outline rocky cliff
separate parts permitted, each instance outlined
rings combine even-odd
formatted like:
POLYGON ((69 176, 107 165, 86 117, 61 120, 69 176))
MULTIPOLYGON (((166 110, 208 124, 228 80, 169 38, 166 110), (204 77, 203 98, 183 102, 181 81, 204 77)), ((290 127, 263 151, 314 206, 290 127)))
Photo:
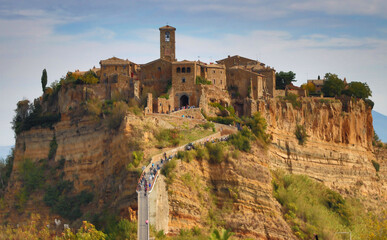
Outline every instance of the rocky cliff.
POLYGON ((279 204, 272 196, 271 175, 269 169, 269 159, 262 148, 254 146, 251 152, 240 154, 237 159, 230 158, 221 164, 211 164, 207 161, 194 160, 189 163, 179 161, 176 170, 176 180, 168 187, 169 213, 169 221, 168 225, 170 234, 176 234, 182 229, 190 229, 196 226, 203 229, 208 229, 213 224, 220 224, 236 233, 235 237, 242 238, 265 239, 296 239, 287 223, 283 219, 279 204))
POLYGON ((380 174, 386 171, 383 164, 378 174, 371 161, 378 161, 374 155, 372 143, 373 135, 373 129, 371 109, 362 101, 343 103, 337 100, 305 98, 295 106, 291 103, 273 99, 265 103, 261 102, 258 107, 268 122, 268 131, 272 136, 272 143, 269 149, 270 161, 270 166, 274 168, 282 168, 294 173, 307 175, 344 194, 363 198, 368 206, 375 208, 381 204, 385 205, 387 201, 386 180, 384 175, 380 174), (301 146, 295 135, 297 125, 303 126, 308 136, 306 143, 301 146))

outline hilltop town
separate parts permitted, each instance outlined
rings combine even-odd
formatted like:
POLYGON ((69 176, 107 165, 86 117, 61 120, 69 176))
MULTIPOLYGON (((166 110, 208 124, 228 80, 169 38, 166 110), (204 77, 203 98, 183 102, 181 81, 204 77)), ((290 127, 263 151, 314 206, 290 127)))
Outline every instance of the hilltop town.
MULTIPOLYGON (((100 68, 91 69, 99 78, 99 85, 109 85, 109 90, 102 95, 108 99, 113 90, 124 93, 127 98, 132 98, 139 100, 144 93, 148 93, 146 113, 169 113, 185 107, 203 107, 209 102, 216 102, 225 107, 233 105, 238 115, 243 115, 246 110, 247 104, 245 100, 249 98, 254 100, 271 98, 285 94, 283 90, 276 90, 275 81, 275 69, 267 66, 261 62, 236 55, 219 60, 214 63, 206 63, 199 61, 191 61, 187 60, 177 61, 175 49, 176 39, 176 28, 168 25, 160 28, 160 58, 145 64, 139 64, 126 60, 114 57, 100 61, 100 68)), ((78 76, 87 73, 76 70, 73 74, 78 76)))
MULTIPOLYGON (((331 73, 325 75, 340 86, 340 92, 321 93, 328 79, 309 80, 303 87, 294 86, 290 81, 277 87, 279 72, 261 62, 236 55, 208 63, 187 60, 177 61, 175 48, 176 40, 176 28, 167 25, 160 28, 160 58, 145 64, 140 64, 114 57, 99 62, 100 66, 86 71, 75 70, 46 88, 47 76, 44 69, 41 81, 43 94, 31 103, 27 100, 18 101, 13 123, 16 139, 13 154, 7 158, 5 167, 0 166, 0 223, 16 226, 38 213, 51 224, 40 224, 43 230, 37 233, 59 234, 68 228, 77 229, 85 219, 110 235, 110 239, 149 239, 149 223, 156 239, 204 239, 216 229, 230 229, 238 239, 311 239, 317 234, 324 239, 332 239, 338 231, 353 233, 356 239, 373 234, 375 219, 387 219, 382 211, 387 205, 387 150, 373 144, 374 136, 369 91, 360 95, 354 91, 356 84, 347 83, 331 73), (368 215, 369 211, 379 218, 368 215)), ((89 229, 88 233, 99 233, 84 221, 81 229, 89 229)), ((0 238, 9 236, 1 233, 7 228, 0 225, 0 238)), ((24 228, 16 228, 7 232, 17 232, 24 228)))

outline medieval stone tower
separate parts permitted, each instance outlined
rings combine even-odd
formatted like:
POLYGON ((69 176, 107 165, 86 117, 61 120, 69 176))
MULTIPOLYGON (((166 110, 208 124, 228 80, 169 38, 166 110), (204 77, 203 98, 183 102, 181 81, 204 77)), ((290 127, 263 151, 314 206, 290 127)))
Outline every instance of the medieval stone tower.
POLYGON ((166 25, 166 26, 159 28, 160 32, 160 58, 171 62, 176 61, 175 54, 175 34, 176 28, 166 25))

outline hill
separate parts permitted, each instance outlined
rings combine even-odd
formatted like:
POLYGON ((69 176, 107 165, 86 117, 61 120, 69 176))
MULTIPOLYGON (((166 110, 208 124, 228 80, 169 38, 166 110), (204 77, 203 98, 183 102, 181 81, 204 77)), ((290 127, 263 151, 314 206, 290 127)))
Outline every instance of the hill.
POLYGON ((372 111, 373 121, 373 123, 375 131, 381 140, 382 142, 386 143, 387 141, 387 116, 384 115, 375 111, 372 111))

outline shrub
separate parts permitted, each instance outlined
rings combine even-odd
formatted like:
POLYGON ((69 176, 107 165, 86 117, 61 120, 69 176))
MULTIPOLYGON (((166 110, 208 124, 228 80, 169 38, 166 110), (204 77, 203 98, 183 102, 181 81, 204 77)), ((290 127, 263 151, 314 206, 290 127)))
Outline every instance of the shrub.
POLYGON ((107 124, 109 129, 116 130, 121 126, 121 124, 125 117, 128 107, 126 103, 121 101, 113 104, 113 107, 111 113, 108 115, 107 120, 107 124))
POLYGON ((229 138, 229 142, 237 149, 245 152, 249 152, 251 148, 250 139, 249 137, 244 136, 242 132, 238 132, 238 133, 230 135, 229 138))
POLYGON ((211 122, 207 122, 203 124, 200 124, 200 126, 204 128, 206 130, 210 128, 214 129, 215 128, 215 124, 211 122))
POLYGON ((175 175, 173 172, 173 171, 176 167, 177 163, 175 158, 173 158, 173 159, 169 161, 165 164, 161 170, 161 174, 163 174, 166 178, 166 182, 167 184, 171 184, 173 182, 175 175))
POLYGON ((188 163, 192 161, 196 156, 196 151, 179 151, 177 155, 177 158, 188 163))
POLYGON ((155 136, 159 143, 162 148, 164 145, 169 146, 177 146, 180 142, 180 138, 181 138, 179 129, 175 129, 161 129, 155 136))
POLYGON ((86 104, 86 110, 88 114, 95 117, 95 118, 99 118, 101 116, 102 110, 102 103, 99 99, 93 98, 89 100, 88 100, 86 104))
POLYGON ((295 135, 298 140, 299 145, 304 145, 306 143, 308 136, 306 132, 305 127, 301 125, 298 125, 296 126, 295 135))
POLYGON ((23 183, 23 187, 24 187, 28 196, 31 193, 36 189, 43 187, 44 181, 44 173, 43 168, 36 163, 33 162, 29 159, 25 159, 22 163, 20 167, 20 179, 23 183))
POLYGON ((123 219, 118 222, 119 223, 114 224, 108 233, 108 238, 106 239, 137 239, 137 222, 132 222, 126 219, 123 219))
POLYGON ((63 239, 69 240, 78 239, 82 239, 105 240, 107 236, 106 234, 101 231, 97 230, 94 225, 84 220, 82 225, 78 230, 76 234, 72 233, 71 229, 66 229, 63 234, 63 239))
POLYGON ((372 159, 372 163, 377 173, 378 171, 379 173, 380 168, 380 164, 377 162, 373 160, 372 159))
POLYGON ((49 151, 48 158, 51 159, 55 156, 57 150, 58 144, 57 145, 55 134, 53 138, 53 139, 50 143, 50 147, 49 151))
POLYGON ((294 108, 298 108, 297 109, 301 107, 301 103, 298 99, 298 95, 292 93, 288 93, 287 96, 284 97, 284 99, 288 101, 292 104, 294 108))
POLYGON ((354 208, 350 206, 340 194, 329 189, 321 183, 313 180, 306 176, 302 175, 286 174, 280 170, 273 172, 273 195, 282 206, 285 219, 290 225, 295 234, 304 239, 310 239, 314 238, 314 234, 318 234, 318 236, 324 239, 331 239, 327 236, 338 231, 348 231, 348 224, 351 223, 352 215, 350 210, 354 208))
POLYGON ((199 160, 209 160, 209 154, 207 148, 202 146, 197 146, 195 152, 196 150, 196 158, 199 160))
POLYGON ((209 159, 211 163, 220 163, 224 161, 225 160, 224 149, 223 145, 219 143, 218 144, 208 143, 205 145, 208 151, 209 155, 209 159))
POLYGON ((140 163, 143 159, 144 155, 144 152, 140 151, 135 151, 132 153, 133 159, 133 165, 134 167, 138 167, 140 163))
MULTIPOLYGON (((250 128, 252 133, 259 139, 263 141, 265 143, 269 143, 270 139, 269 140, 269 135, 267 134, 266 133, 267 124, 265 118, 262 117, 260 113, 261 112, 257 112, 252 116, 254 117, 250 118, 244 119, 244 123, 250 128)), ((245 134, 248 134, 246 131, 245 134)))
POLYGON ((196 84, 198 85, 202 84, 203 85, 211 85, 212 83, 212 82, 207 80, 207 79, 200 76, 197 76, 196 79, 196 84))

